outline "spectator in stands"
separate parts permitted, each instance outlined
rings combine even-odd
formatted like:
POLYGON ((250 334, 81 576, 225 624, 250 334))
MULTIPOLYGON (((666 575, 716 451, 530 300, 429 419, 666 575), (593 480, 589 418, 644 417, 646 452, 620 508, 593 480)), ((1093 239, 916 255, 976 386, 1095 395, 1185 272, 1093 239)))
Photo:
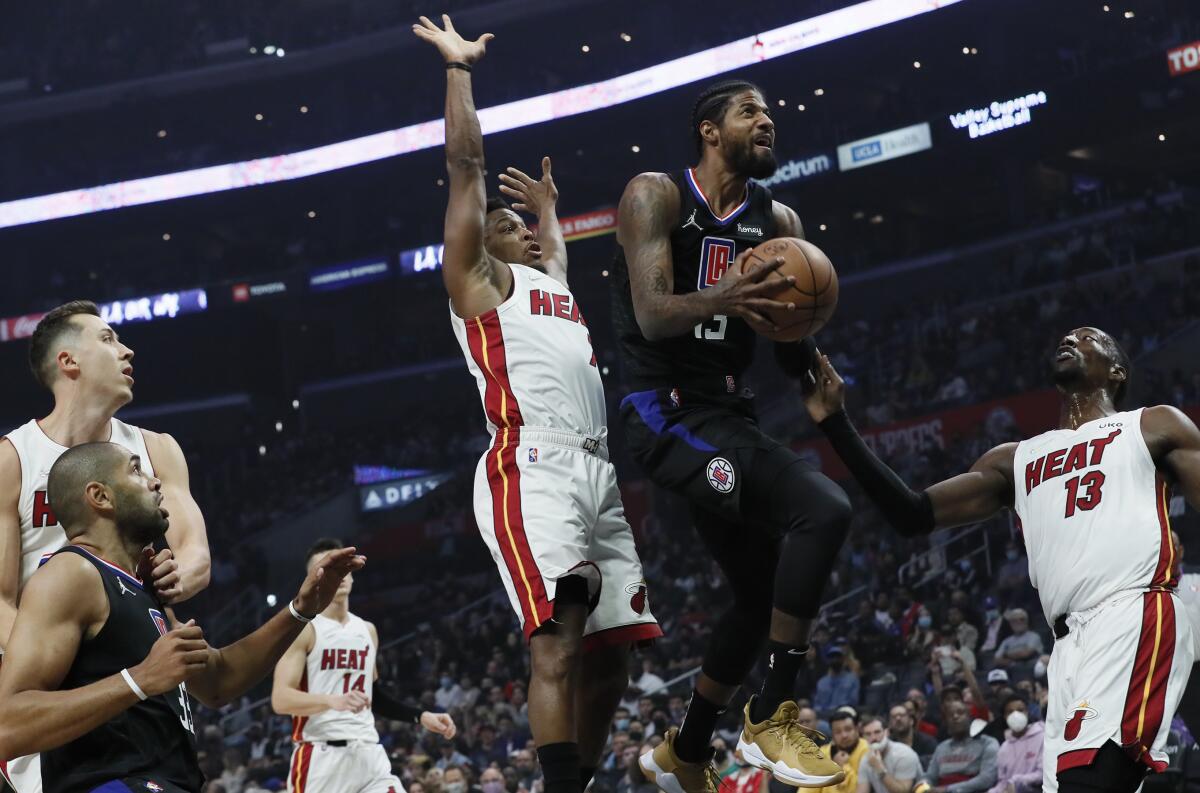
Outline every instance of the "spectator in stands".
POLYGON ((471 762, 475 769, 485 769, 493 763, 503 764, 508 756, 504 746, 498 743, 496 739, 497 732, 495 727, 490 722, 483 722, 479 727, 477 740, 471 752, 471 762))
POLYGON ((239 747, 228 747, 223 754, 223 772, 216 781, 229 793, 241 793, 246 781, 247 772, 242 751, 239 747))
POLYGON ((996 589, 1003 594, 1007 594, 1017 591, 1028 579, 1028 563, 1021 553, 1017 541, 1011 540, 1007 544, 1005 550, 1005 560, 998 570, 995 579, 996 589))
POLYGON ((738 752, 732 759, 732 768, 730 772, 722 775, 718 793, 769 793, 772 776, 768 772, 755 768, 746 763, 738 752))
POLYGON ((1044 725, 1039 721, 1030 722, 1028 709, 1024 699, 1012 694, 1003 705, 1004 718, 1007 726, 1004 743, 999 747, 997 760, 998 766, 997 781, 988 793, 1036 793, 1041 787, 1043 776, 1043 751, 1044 725))
MULTIPOLYGON (((459 751, 452 740, 442 740, 439 746, 439 756, 434 764, 436 769, 444 771, 452 766, 460 766, 470 763, 470 759, 459 751)), ((444 776, 442 782, 444 785, 444 776)))
MULTIPOLYGON (((504 777, 500 770, 489 766, 482 771, 479 778, 481 793, 505 793, 505 786, 504 777)), ((413 793, 411 786, 409 786, 408 793, 413 793)))
POLYGON ((902 744, 910 748, 921 758, 931 757, 937 746, 936 738, 916 729, 911 712, 904 703, 893 705, 889 712, 888 733, 889 739, 896 743, 902 744))
POLYGON ((822 721, 816 711, 811 707, 805 706, 801 706, 798 714, 797 721, 800 725, 808 729, 816 731, 820 734, 822 741, 818 741, 823 745, 828 742, 830 730, 828 723, 822 721))
POLYGON ((453 680, 450 674, 443 674, 440 680, 440 686, 435 693, 435 702, 438 710, 447 711, 459 707, 463 700, 463 688, 453 680))
POLYGON ((1005 615, 1013 633, 1003 641, 998 648, 993 659, 993 664, 998 667, 1012 667, 1019 676, 1026 677, 1032 675, 1034 661, 1044 653, 1044 644, 1040 635, 1029 629, 1029 620, 1027 612, 1019 607, 1011 610, 1005 615))
POLYGON ((665 681, 656 672, 657 664, 654 658, 648 655, 642 658, 642 674, 632 684, 643 693, 649 693, 656 692, 663 687, 665 681))
POLYGON ((984 600, 984 621, 982 627, 982 642, 979 648, 980 653, 994 653, 1001 643, 1011 631, 1002 616, 997 598, 989 595, 984 600))
POLYGON ((979 640, 979 632, 977 628, 968 622, 962 608, 952 605, 947 611, 946 621, 958 641, 960 650, 970 651, 973 655, 979 640))
POLYGON ((531 790, 538 771, 533 751, 529 749, 522 749, 517 751, 513 759, 513 765, 518 783, 527 790, 531 790))
POLYGON ((869 747, 859 766, 856 793, 910 793, 914 783, 921 775, 921 765, 916 752, 905 744, 890 740, 882 719, 877 717, 868 717, 861 726, 862 737, 869 747))
POLYGON ((971 715, 965 702, 952 699, 945 704, 943 711, 943 720, 950 738, 939 744, 930 761, 925 778, 931 789, 928 793, 977 793, 988 790, 996 782, 998 745, 996 739, 983 735, 970 738, 971 715))
MULTIPOLYGON (((443 793, 472 793, 472 789, 469 780, 468 774, 464 766, 455 765, 444 768, 443 779, 443 793)), ((478 789, 475 787, 473 793, 478 793, 478 789)))
POLYGON ((860 682, 856 674, 845 668, 845 652, 841 646, 833 645, 826 649, 825 656, 828 666, 826 674, 819 679, 813 699, 813 706, 818 713, 824 715, 844 706, 856 707, 859 703, 860 682))
POLYGON ((658 787, 653 783, 648 781, 642 771, 638 761, 641 754, 653 750, 651 745, 631 744, 624 750, 623 763, 625 771, 616 788, 617 793, 658 793, 658 787))
POLYGON ((858 783, 857 778, 859 766, 868 749, 867 743, 861 738, 856 720, 857 715, 852 708, 844 708, 834 712, 830 719, 832 742, 820 748, 823 753, 841 765, 846 775, 844 780, 837 785, 820 788, 827 793, 856 793, 858 783))
POLYGON ((937 723, 928 719, 929 709, 928 700, 923 690, 916 688, 911 688, 907 695, 907 702, 912 704, 913 716, 915 729, 936 739, 939 729, 937 723))

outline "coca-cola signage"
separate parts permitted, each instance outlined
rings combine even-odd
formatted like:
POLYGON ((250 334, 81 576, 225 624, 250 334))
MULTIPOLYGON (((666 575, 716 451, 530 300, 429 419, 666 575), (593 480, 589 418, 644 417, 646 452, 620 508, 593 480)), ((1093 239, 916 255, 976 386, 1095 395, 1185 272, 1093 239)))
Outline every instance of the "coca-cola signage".
MULTIPOLYGON (((194 289, 178 292, 171 292, 150 296, 98 304, 102 319, 112 326, 133 322, 142 322, 174 317, 179 315, 199 312, 207 310, 207 292, 203 289, 194 289)), ((0 342, 13 341, 30 337, 47 312, 41 312, 0 319, 0 342)))

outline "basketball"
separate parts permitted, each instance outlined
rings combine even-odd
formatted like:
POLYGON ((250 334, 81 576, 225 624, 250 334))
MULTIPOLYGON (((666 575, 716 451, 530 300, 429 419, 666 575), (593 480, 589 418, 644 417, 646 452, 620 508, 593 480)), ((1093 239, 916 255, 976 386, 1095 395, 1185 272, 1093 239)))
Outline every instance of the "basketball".
POLYGON ((798 238, 782 237, 763 242, 745 261, 743 269, 756 265, 764 265, 777 258, 784 258, 784 263, 767 277, 767 281, 780 284, 776 292, 767 293, 766 297, 783 302, 794 303, 795 309, 791 311, 783 309, 765 312, 779 330, 772 332, 756 327, 761 334, 775 341, 798 341, 814 334, 823 328, 836 310, 838 298, 838 281, 836 271, 826 254, 812 243, 798 238), (794 283, 787 284, 787 276, 794 276, 794 283))

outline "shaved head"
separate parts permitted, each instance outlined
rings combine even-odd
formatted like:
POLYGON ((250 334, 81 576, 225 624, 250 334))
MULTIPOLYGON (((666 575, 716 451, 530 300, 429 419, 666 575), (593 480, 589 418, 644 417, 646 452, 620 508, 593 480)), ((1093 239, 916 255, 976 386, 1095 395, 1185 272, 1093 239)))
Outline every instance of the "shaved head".
POLYGON ((68 538, 73 538, 86 531, 105 507, 111 508, 110 518, 116 523, 119 533, 141 544, 147 544, 163 536, 168 525, 165 512, 160 510, 161 498, 158 480, 148 477, 142 472, 140 457, 120 445, 108 442, 80 444, 65 451, 51 468, 48 478, 47 497, 68 538))
POLYGON ((75 536, 85 528, 91 513, 86 497, 86 491, 89 484, 95 482, 109 486, 129 459, 130 453, 119 445, 106 442, 85 443, 69 449, 57 459, 49 474, 47 495, 57 517, 68 537, 75 536))

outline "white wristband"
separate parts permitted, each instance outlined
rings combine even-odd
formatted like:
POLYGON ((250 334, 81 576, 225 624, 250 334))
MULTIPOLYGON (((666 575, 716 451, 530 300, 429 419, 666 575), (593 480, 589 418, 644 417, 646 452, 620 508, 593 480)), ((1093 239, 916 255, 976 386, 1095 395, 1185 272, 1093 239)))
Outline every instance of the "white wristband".
POLYGON ((120 673, 123 678, 135 695, 142 701, 146 701, 148 697, 137 684, 133 679, 127 668, 123 668, 120 673))
POLYGON ((288 609, 294 618, 303 623, 311 623, 313 619, 304 616, 299 613, 294 606, 294 601, 289 601, 288 609))

